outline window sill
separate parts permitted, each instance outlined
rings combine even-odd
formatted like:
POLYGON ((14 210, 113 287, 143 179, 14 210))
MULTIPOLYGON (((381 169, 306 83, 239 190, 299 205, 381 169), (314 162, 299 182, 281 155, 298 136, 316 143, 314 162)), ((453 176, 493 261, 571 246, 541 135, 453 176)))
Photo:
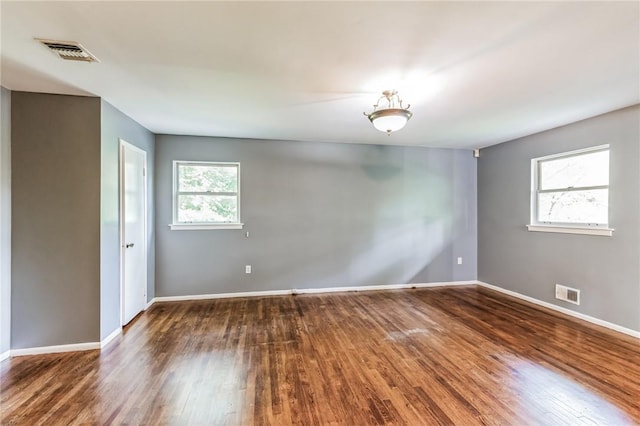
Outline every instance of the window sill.
POLYGON ((561 226, 549 225, 527 225, 526 224, 528 231, 539 232, 565 233, 570 234, 595 235, 598 236, 612 236, 615 229, 607 228, 576 227, 561 226))
POLYGON ((170 230, 224 230, 243 229, 244 223, 225 223, 223 224, 169 224, 170 230))

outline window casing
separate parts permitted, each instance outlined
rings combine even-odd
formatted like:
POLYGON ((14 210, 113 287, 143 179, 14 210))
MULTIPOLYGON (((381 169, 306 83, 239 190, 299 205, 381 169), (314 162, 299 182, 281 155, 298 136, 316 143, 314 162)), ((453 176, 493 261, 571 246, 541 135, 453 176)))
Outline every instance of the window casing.
POLYGON ((528 226, 529 230, 534 231, 579 233, 601 235, 611 235, 608 218, 609 214, 609 145, 602 145, 595 147, 538 158, 532 160, 531 222, 528 226))
POLYGON ((240 220, 240 163, 234 163, 183 161, 173 161, 173 219, 170 229, 241 229, 243 225, 240 220))

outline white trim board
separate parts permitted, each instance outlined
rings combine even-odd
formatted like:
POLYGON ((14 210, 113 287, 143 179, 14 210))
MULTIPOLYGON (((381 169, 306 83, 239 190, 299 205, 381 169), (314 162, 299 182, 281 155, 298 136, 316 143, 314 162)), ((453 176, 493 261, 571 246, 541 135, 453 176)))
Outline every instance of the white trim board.
POLYGON ((537 232, 562 233, 586 235, 607 236, 611 237, 613 235, 614 229, 610 228, 598 228, 561 226, 553 225, 530 224, 526 226, 528 231, 537 232))
POLYGON ((122 327, 120 326, 104 339, 100 342, 100 349, 101 349, 105 347, 119 335, 122 333, 122 327))
POLYGON ((156 297, 149 303, 148 307, 157 302, 165 302, 197 300, 249 297, 257 297, 286 295, 307 294, 342 292, 354 292, 386 290, 437 287, 472 285, 477 285, 478 281, 457 281, 453 282, 417 283, 401 284, 380 285, 362 286, 350 286, 321 288, 299 289, 258 291, 250 292, 224 293, 195 295, 173 296, 162 296, 156 297))
POLYGON ((640 331, 638 331, 631 329, 578 312, 544 301, 509 290, 490 284, 481 281, 477 281, 478 285, 492 290, 506 294, 519 299, 559 312, 563 314, 589 322, 593 324, 607 328, 633 337, 640 338, 640 331))
POLYGON ((100 342, 88 342, 86 343, 72 344, 38 347, 18 349, 14 349, 10 350, 11 357, 30 355, 34 355, 78 351, 94 350, 102 348, 100 342))
POLYGON ((0 354, 0 362, 4 361, 6 359, 10 358, 11 352, 10 350, 5 351, 5 352, 0 354))
POLYGON ((247 292, 225 293, 193 295, 173 296, 164 296, 156 297, 150 302, 148 306, 158 302, 188 301, 193 300, 221 299, 226 298, 255 297, 267 296, 288 295, 292 294, 291 290, 275 290, 271 291, 261 291, 247 292))
POLYGON ((152 298, 152 299, 148 301, 144 308, 144 311, 148 310, 155 302, 155 298, 152 298))
POLYGON ((290 294, 315 294, 322 293, 345 292, 355 292, 372 291, 387 290, 402 289, 423 288, 470 285, 477 285, 477 281, 457 281, 453 282, 416 283, 383 285, 359 286, 332 287, 326 288, 296 289, 291 289, 290 294))

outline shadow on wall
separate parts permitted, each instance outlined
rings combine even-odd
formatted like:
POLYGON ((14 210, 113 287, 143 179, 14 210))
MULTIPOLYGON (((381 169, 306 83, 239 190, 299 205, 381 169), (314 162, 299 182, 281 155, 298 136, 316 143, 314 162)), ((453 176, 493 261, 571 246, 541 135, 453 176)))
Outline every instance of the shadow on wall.
POLYGON ((390 284, 398 284, 411 283, 414 278, 421 276, 432 267, 432 263, 444 251, 450 246, 452 238, 451 227, 451 221, 447 218, 440 218, 432 221, 417 221, 377 232, 371 245, 363 246, 361 253, 354 253, 350 269, 351 280, 361 285, 390 284))
POLYGON ((391 180, 402 173, 403 169, 404 158, 403 151, 391 149, 389 146, 377 145, 367 152, 364 159, 365 164, 361 167, 365 175, 375 181, 391 180))
POLYGON ((209 231, 169 231, 162 227, 158 228, 157 296, 170 296, 376 285, 453 281, 452 247, 465 243, 466 228, 460 226, 472 209, 459 201, 468 193, 459 180, 473 182, 471 174, 462 173, 459 168, 469 165, 456 151, 408 147, 268 141, 226 141, 166 136, 158 145, 159 160, 166 168, 160 167, 160 198, 159 221, 169 220, 171 177, 169 161, 188 151, 192 157, 211 159, 232 157, 242 162, 242 218, 245 225, 242 231, 225 230, 209 231), (252 272, 245 275, 245 265, 252 265, 252 272))
MULTIPOLYGON (((310 220, 308 226, 292 232, 272 217, 263 223, 263 228, 276 231, 267 236, 271 248, 280 253, 288 253, 287 256, 272 257, 263 267, 268 277, 280 277, 281 282, 300 289, 336 286, 352 286, 398 284, 422 282, 432 276, 437 281, 449 280, 451 276, 451 258, 447 255, 453 242, 455 218, 452 205, 451 186, 442 176, 422 170, 417 171, 421 179, 404 179, 400 172, 405 171, 401 164, 402 156, 398 156, 390 162, 371 163, 362 167, 364 174, 380 181, 371 187, 383 195, 378 197, 360 193, 344 194, 334 199, 321 199, 317 192, 310 191, 304 208, 310 220), (317 213, 328 206, 356 213, 348 218, 339 214, 330 222, 317 213)), ((389 147, 380 147, 380 152, 389 147)))

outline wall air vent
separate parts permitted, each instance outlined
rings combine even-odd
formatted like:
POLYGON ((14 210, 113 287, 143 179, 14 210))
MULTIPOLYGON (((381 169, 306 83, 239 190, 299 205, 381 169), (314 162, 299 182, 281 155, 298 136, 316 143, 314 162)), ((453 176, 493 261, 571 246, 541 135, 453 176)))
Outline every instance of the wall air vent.
POLYGON ((90 62, 99 62, 99 60, 81 45, 76 42, 61 41, 42 39, 35 39, 44 45, 62 59, 66 60, 90 62))
POLYGON ((556 298, 562 300, 578 305, 580 304, 580 290, 567 287, 562 285, 556 284, 555 294, 556 298))

